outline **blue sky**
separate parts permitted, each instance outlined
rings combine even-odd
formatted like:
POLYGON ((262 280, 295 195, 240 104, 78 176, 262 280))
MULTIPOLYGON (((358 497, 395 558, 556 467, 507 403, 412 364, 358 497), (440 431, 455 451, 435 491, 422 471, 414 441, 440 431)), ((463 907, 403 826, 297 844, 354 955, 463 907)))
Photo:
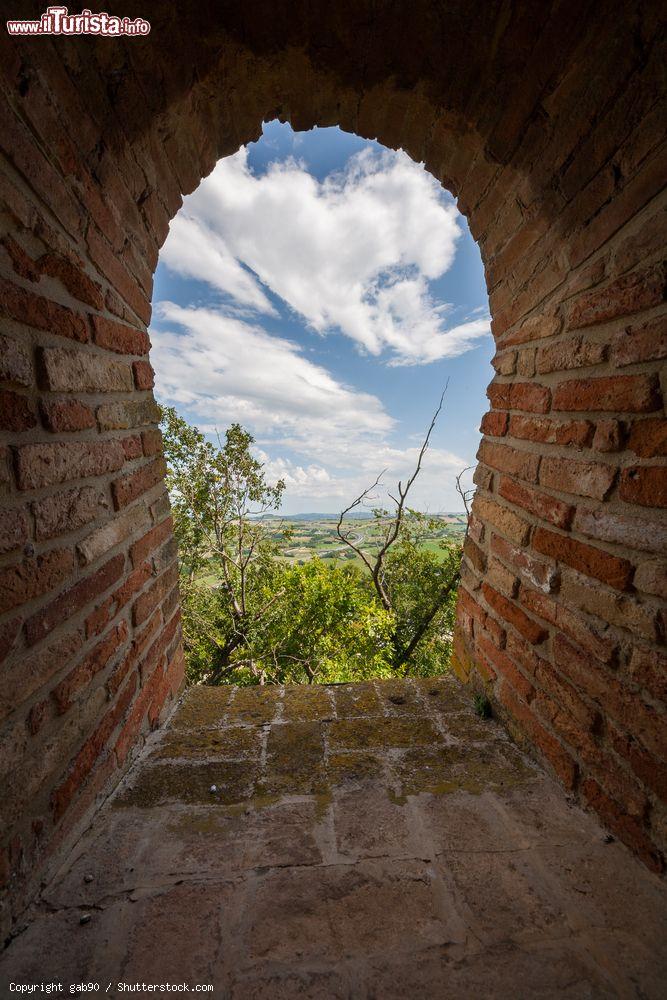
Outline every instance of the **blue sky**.
POLYGON ((425 171, 406 156, 331 127, 300 134, 275 121, 264 126, 263 138, 218 163, 174 220, 156 271, 152 336, 157 395, 210 435, 237 420, 255 435, 258 455, 265 461, 269 477, 286 479, 283 512, 338 511, 386 468, 383 484, 388 488, 411 471, 421 439, 446 382, 445 403, 421 477, 414 488, 413 505, 435 512, 461 509, 454 487, 454 475, 474 461, 494 345, 489 332, 488 304, 479 252, 451 198, 425 171))

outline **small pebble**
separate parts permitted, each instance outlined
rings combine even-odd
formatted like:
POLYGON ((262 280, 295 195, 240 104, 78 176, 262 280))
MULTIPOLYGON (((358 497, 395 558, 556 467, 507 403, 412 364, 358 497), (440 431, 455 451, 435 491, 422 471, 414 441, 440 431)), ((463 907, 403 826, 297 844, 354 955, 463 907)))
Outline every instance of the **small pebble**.
POLYGON ((84 875, 84 882, 87 883, 91 883, 95 880, 93 875, 88 873, 84 875))
POLYGON ((210 788, 210 792, 213 793, 217 792, 217 787, 214 783, 210 788))
POLYGON ((88 913, 84 914, 82 914, 79 921, 81 925, 88 924, 91 920, 91 915, 88 913))

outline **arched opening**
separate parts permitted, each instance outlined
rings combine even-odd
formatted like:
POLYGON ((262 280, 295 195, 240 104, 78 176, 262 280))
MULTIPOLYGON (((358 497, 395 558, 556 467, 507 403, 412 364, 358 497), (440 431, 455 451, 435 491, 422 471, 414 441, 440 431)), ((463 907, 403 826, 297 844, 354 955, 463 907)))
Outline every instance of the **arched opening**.
POLYGON ((463 541, 493 347, 480 254, 452 197, 407 155, 331 128, 298 133, 278 121, 264 125, 262 138, 219 162, 173 220, 156 274, 151 335, 156 398, 165 406, 165 449, 175 534, 181 545, 181 610, 187 675, 192 683, 337 683, 373 677, 440 675, 449 668, 461 545, 463 541), (234 470, 228 487, 215 485, 231 460, 234 470), (423 439, 441 401, 426 447, 423 439), (234 450, 226 442, 227 431, 236 435, 234 450), (247 433, 255 440, 238 450, 247 433))
POLYGON ((475 527, 466 557, 456 654, 460 675, 481 675, 513 732, 543 755, 564 783, 653 869, 662 869, 664 789, 664 532, 665 478, 663 429, 664 281, 660 235, 663 215, 658 11, 597 12, 527 5, 522 11, 424 3, 378 13, 362 4, 345 16, 335 4, 295 12, 276 2, 256 12, 146 10, 155 27, 148 38, 119 41, 2 39, 2 196, 3 436, 0 479, 4 499, 0 634, 4 676, 2 735, 8 802, 2 868, 15 909, 6 909, 7 926, 55 855, 126 768, 129 755, 166 713, 182 681, 175 564, 153 408, 147 335, 153 273, 171 218, 217 160, 258 137, 262 121, 278 116, 300 129, 331 125, 404 149, 453 192, 482 251, 497 350, 476 480, 475 527))

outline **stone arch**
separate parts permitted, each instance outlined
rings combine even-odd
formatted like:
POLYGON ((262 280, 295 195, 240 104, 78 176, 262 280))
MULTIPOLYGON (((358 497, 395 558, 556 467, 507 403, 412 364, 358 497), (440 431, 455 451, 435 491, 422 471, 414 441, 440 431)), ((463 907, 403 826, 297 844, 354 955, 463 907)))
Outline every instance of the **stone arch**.
POLYGON ((458 0, 388 5, 262 2, 234 6, 143 4, 153 31, 141 40, 1 38, 0 314, 3 318, 0 474, 3 506, 0 575, 1 720, 7 808, 0 868, 14 898, 24 897, 54 855, 117 780, 148 729, 158 724, 182 685, 176 566, 153 398, 148 336, 152 277, 171 217, 219 158, 258 136, 263 119, 282 116, 299 129, 332 124, 407 151, 453 191, 482 250, 497 348, 480 450, 473 523, 465 551, 455 665, 461 676, 487 686, 514 734, 541 754, 561 779, 652 867, 662 868, 664 779, 664 571, 657 558, 666 545, 663 399, 659 365, 665 354, 662 243, 664 151, 660 144, 664 64, 656 4, 609 4, 602 19, 591 3, 468 4, 458 0))

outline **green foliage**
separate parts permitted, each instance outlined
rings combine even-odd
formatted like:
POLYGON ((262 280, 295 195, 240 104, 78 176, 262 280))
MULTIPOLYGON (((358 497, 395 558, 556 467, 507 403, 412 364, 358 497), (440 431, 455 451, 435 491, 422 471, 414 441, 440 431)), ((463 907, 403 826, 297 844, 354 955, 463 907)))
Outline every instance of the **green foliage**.
MULTIPOLYGON (((317 558, 291 563, 280 557, 281 548, 290 542, 294 532, 273 519, 264 521, 261 515, 279 506, 285 484, 267 484, 262 465, 251 453, 253 438, 236 423, 215 446, 171 409, 164 408, 162 424, 175 529, 180 548, 183 631, 189 680, 193 683, 258 683, 341 682, 399 673, 423 675, 442 673, 448 659, 453 625, 455 590, 450 587, 458 572, 461 548, 444 539, 427 550, 422 544, 424 533, 441 525, 415 511, 405 511, 394 543, 382 561, 382 582, 388 601, 382 601, 366 569, 346 560, 327 562, 317 558)), ((376 512, 380 522, 386 513, 376 512)))
POLYGON ((478 716, 484 719, 488 719, 492 717, 492 706, 490 701, 486 694, 482 692, 476 692, 473 697, 473 702, 475 711, 478 716))

